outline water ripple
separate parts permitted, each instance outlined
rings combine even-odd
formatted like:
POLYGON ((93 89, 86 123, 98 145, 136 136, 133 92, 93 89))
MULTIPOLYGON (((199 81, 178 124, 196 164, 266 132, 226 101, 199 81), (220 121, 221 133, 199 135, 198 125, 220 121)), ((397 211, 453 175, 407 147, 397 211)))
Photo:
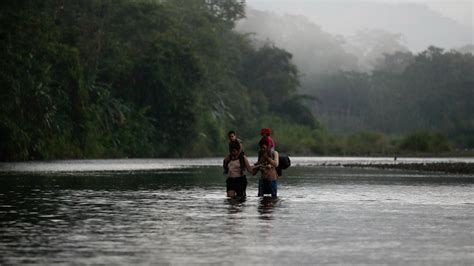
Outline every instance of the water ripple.
POLYGON ((474 243, 473 181, 462 177, 435 174, 422 176, 372 170, 301 168, 290 169, 279 181, 279 199, 262 199, 257 196, 256 178, 249 177, 248 196, 244 202, 225 198, 225 184, 219 168, 191 168, 183 172, 163 172, 142 174, 57 176, 26 176, 4 180, 0 189, 0 253, 4 264, 246 264, 311 264, 318 263, 353 264, 469 264, 473 261, 474 243))

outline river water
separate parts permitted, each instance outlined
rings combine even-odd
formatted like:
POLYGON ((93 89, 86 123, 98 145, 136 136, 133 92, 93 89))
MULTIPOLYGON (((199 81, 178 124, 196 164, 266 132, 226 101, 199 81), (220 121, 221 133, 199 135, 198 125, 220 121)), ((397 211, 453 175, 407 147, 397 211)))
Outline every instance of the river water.
MULTIPOLYGON (((225 197, 225 185, 219 159, 181 160, 121 160, 61 161, 37 163, 0 163, 0 264, 187 264, 191 263, 248 265, 253 264, 283 265, 320 264, 387 264, 474 265, 474 177, 464 175, 368 169, 355 169, 321 165, 334 164, 348 159, 327 159, 294 158, 295 166, 289 168, 279 180, 279 199, 257 198, 257 177, 249 177, 248 198, 242 202, 230 200, 225 197)), ((352 158, 355 162, 372 163, 382 159, 352 158)))

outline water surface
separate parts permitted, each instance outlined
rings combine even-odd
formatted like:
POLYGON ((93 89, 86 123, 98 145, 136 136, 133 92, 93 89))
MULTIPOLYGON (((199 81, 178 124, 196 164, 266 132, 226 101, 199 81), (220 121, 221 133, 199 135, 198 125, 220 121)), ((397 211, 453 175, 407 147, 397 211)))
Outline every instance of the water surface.
MULTIPOLYGON (((4 172, 41 173, 74 172, 72 173, 83 172, 112 171, 117 172, 144 171, 172 169, 197 167, 218 166, 222 165, 222 158, 201 158, 199 159, 112 159, 90 160, 64 160, 42 161, 16 162, 12 163, 8 162, 0 163, 0 173, 4 172)), ((474 163, 474 158, 464 157, 444 157, 429 158, 407 157, 398 157, 395 161, 393 157, 293 157, 292 155, 291 160, 293 166, 336 166, 346 164, 358 164, 362 165, 379 164, 402 164, 425 163, 474 163)), ((250 162, 256 162, 256 157, 250 157, 250 162)))
MULTIPOLYGON (((178 163, 179 167, 164 166, 157 169, 155 160, 153 170, 123 169, 115 172, 113 167, 96 171, 71 170, 70 166, 63 165, 63 171, 38 171, 0 172, 0 264, 51 263, 106 264, 212 263, 225 264, 321 264, 326 263, 361 264, 459 264, 472 265, 474 261, 474 177, 463 175, 314 166, 296 166, 289 169, 279 181, 279 198, 275 200, 257 198, 257 178, 249 177, 248 198, 242 203, 225 198, 225 183, 219 167, 204 163, 197 165, 178 163)), ((82 163, 82 167, 93 168, 98 166, 82 163)), ((103 167, 104 162, 93 162, 103 167)))

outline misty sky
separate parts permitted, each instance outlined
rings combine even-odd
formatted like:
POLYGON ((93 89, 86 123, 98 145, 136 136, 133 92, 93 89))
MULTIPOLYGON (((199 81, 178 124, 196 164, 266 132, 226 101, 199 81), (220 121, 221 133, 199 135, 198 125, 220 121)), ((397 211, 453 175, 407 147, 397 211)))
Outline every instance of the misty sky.
MULTIPOLYGON (((330 2, 369 2, 390 3, 394 4, 401 3, 420 3, 425 4, 433 10, 462 24, 474 26, 474 21, 473 17, 474 9, 474 0, 333 0, 330 2)), ((297 5, 300 3, 313 3, 324 2, 324 0, 255 0, 247 0, 247 2, 250 6, 255 5, 261 6, 262 4, 269 5, 267 9, 272 10, 271 3, 283 3, 288 6, 288 12, 291 12, 292 6, 297 5)))
POLYGON ((428 45, 436 45, 448 49, 460 47, 467 44, 474 44, 474 22, 473 18, 474 0, 378 0, 254 0, 247 0, 247 5, 254 9, 271 11, 281 15, 285 14, 304 15, 327 31, 334 34, 350 35, 359 30, 370 28, 379 28, 394 33, 401 33, 405 38, 407 47, 415 51, 423 50, 428 45))

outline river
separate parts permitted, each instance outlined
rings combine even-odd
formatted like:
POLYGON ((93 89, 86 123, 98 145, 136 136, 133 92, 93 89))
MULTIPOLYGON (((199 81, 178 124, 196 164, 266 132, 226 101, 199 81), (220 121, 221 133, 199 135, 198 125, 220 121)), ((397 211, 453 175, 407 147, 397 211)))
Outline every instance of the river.
MULTIPOLYGON (((474 176, 393 170, 359 169, 336 167, 342 161, 352 160, 361 164, 390 161, 394 158, 293 158, 293 164, 279 180, 279 199, 263 199, 257 197, 257 177, 249 177, 248 197, 243 203, 225 198, 225 185, 219 159, 176 160, 172 159, 150 160, 97 160, 8 163, 0 163, 0 264, 187 264, 191 263, 248 265, 253 264, 292 265, 311 264, 459 264, 472 265, 474 261, 474 176)), ((454 160, 438 158, 425 160, 454 160)), ((405 159, 420 162, 424 159, 405 159)))

